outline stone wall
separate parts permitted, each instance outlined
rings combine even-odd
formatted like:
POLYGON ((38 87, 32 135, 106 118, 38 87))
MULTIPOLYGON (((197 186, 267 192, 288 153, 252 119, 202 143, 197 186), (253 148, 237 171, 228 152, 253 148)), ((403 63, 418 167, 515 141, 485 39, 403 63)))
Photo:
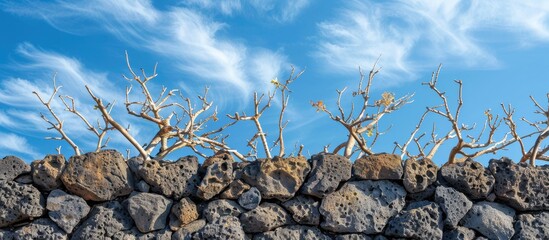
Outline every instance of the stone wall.
POLYGON ((126 159, 116 151, 108 150, 70 158, 68 163, 62 155, 52 155, 28 165, 17 157, 6 157, 0 161, 0 239, 60 239, 404 239, 549 239, 549 166, 535 167, 515 163, 508 159, 492 160, 487 169, 473 160, 439 168, 430 159, 402 161, 397 155, 381 154, 361 158, 353 163, 344 157, 328 154, 314 155, 309 161, 303 157, 276 158, 252 162, 235 162, 230 154, 220 153, 207 159, 200 165, 196 157, 190 156, 174 161, 142 161, 138 158, 126 159))

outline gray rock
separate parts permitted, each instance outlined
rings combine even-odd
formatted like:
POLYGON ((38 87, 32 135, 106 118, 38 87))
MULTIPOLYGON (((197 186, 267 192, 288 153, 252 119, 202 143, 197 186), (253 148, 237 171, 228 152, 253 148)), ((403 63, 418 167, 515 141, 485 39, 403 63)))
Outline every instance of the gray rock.
POLYGON ((521 214, 518 218, 514 225, 514 228, 516 233, 512 239, 517 240, 540 239, 549 239, 549 212, 537 212, 539 213, 527 214, 521 214))
POLYGON ((362 157, 356 160, 353 166, 353 175, 359 179, 370 180, 378 180, 389 179, 398 180, 402 178, 403 172, 402 160, 401 160, 400 156, 394 154, 380 153, 381 154, 376 154, 362 157))
POLYGON ((414 202, 409 205, 406 210, 401 212, 395 217, 390 220, 385 231, 385 235, 404 238, 429 239, 441 239, 443 236, 442 212, 439 210, 439 206, 434 202, 423 201, 419 202, 414 202))
POLYGON ((32 184, 33 182, 32 175, 28 174, 24 174, 20 175, 13 180, 14 181, 18 183, 25 184, 32 184))
POLYGON ((321 198, 328 194, 333 192, 337 189, 341 182, 349 180, 351 178, 352 168, 352 164, 348 158, 342 156, 331 154, 318 154, 312 156, 311 160, 312 164, 312 169, 307 181, 306 181, 301 190, 302 193, 314 196, 321 198))
POLYGON ((15 239, 15 235, 14 232, 6 230, 4 230, 0 229, 0 239, 5 240, 11 240, 15 239))
POLYGON ((476 230, 484 236, 490 239, 510 239, 514 233, 513 220, 515 216, 515 210, 502 204, 491 202, 486 202, 484 201, 476 203, 461 221, 461 225, 468 228, 476 230))
POLYGON ((246 233, 254 233, 265 232, 270 231, 278 227, 292 223, 291 216, 280 206, 276 204, 272 203, 263 203, 255 209, 245 213, 241 214, 240 219, 243 228, 246 233))
POLYGON ((172 233, 170 230, 166 229, 159 230, 146 233, 141 233, 136 227, 132 228, 132 229, 120 232, 118 232, 111 238, 114 240, 171 240, 172 238, 172 233))
POLYGON ((255 187, 252 187, 251 189, 244 193, 239 197, 238 202, 242 207, 248 210, 251 210, 255 208, 260 204, 261 200, 261 194, 259 190, 255 187))
POLYGON ((305 180, 305 178, 310 171, 310 167, 306 159, 302 156, 290 157, 287 158, 275 157, 271 159, 265 159, 260 164, 260 170, 257 176, 257 183, 255 186, 261 191, 262 198, 267 199, 271 199, 275 198, 282 201, 292 198, 299 189, 305 180))
POLYGON ((7 156, 0 160, 0 182, 3 181, 12 181, 18 176, 25 173, 30 173, 31 169, 31 167, 24 162, 24 161, 17 157, 13 156, 7 156))
POLYGON ((4 227, 20 221, 42 216, 44 213, 45 200, 40 193, 38 189, 31 185, 22 184, 11 181, 0 181, 0 227, 4 227))
POLYGON ((261 161, 265 161, 265 159, 255 161, 251 162, 244 162, 238 163, 238 168, 242 169, 240 170, 236 170, 234 171, 236 180, 237 179, 242 179, 243 181, 251 186, 257 186, 257 179, 260 173, 260 165, 261 161))
POLYGON ((198 219, 199 216, 197 207, 195 203, 189 198, 183 198, 178 202, 171 208, 170 215, 169 220, 170 218, 170 227, 172 230, 176 230, 183 226, 184 226, 198 219))
POLYGON ((253 237, 254 240, 277 240, 300 239, 316 239, 331 240, 331 238, 321 232, 318 228, 309 226, 292 225, 290 226, 285 226, 277 228, 275 230, 262 233, 258 234, 253 237))
POLYGON ((471 199, 482 199, 487 197, 490 193, 494 184, 495 180, 488 170, 485 169, 481 164, 470 159, 463 162, 444 166, 439 170, 444 179, 450 186, 463 193, 471 199))
POLYGON ((413 201, 418 201, 427 200, 434 196, 436 189, 436 184, 431 184, 433 185, 430 185, 424 190, 420 192, 414 193, 409 193, 407 194, 407 198, 413 201))
POLYGON ((475 232, 472 230, 468 228, 462 227, 458 227, 454 229, 444 232, 443 236, 443 240, 473 240, 475 236, 475 232))
POLYGON ((173 201, 161 195, 150 193, 144 193, 140 192, 127 198, 123 203, 135 223, 136 227, 143 233, 149 232, 166 228, 167 220, 173 201))
POLYGON ((198 169, 198 159, 193 156, 187 156, 181 158, 174 162, 168 161, 158 161, 154 160, 146 161, 138 171, 140 176, 151 186, 153 192, 160 193, 165 196, 177 199, 193 195, 196 193, 197 184, 199 184, 200 180, 197 173, 198 169))
POLYGON ((202 219, 201 219, 194 221, 180 228, 175 232, 174 232, 172 236, 172 240, 190 240, 192 239, 192 235, 200 230, 206 225, 206 221, 202 219))
POLYGON ((61 179, 61 175, 65 167, 66 160, 63 155, 48 155, 42 160, 33 161, 31 165, 32 169, 32 175, 33 181, 36 187, 43 191, 50 191, 59 188, 62 184, 61 179))
POLYGON ((150 191, 150 187, 144 180, 140 180, 136 185, 137 190, 141 192, 148 192, 150 191))
POLYGON ((53 222, 47 218, 41 218, 35 220, 29 224, 18 229, 14 233, 14 239, 34 239, 55 240, 63 240, 68 238, 66 233, 53 222))
POLYGON ((120 203, 116 201, 112 201, 94 206, 89 214, 87 219, 80 225, 76 229, 71 238, 72 240, 87 239, 110 239, 115 233, 131 229, 134 225, 132 219, 128 213, 120 203))
POLYGON ((138 181, 142 180, 141 176, 139 174, 139 170, 143 165, 145 161, 143 159, 140 155, 139 156, 131 157, 131 158, 127 160, 127 164, 133 174, 135 180, 138 181))
POLYGON ((549 182, 549 165, 534 167, 524 163, 520 164, 516 164, 510 159, 504 158, 500 160, 490 160, 489 167, 495 177, 494 192, 501 201, 514 208, 520 211, 545 210, 549 210, 549 182))
POLYGON ((197 196, 204 200, 208 200, 212 198, 219 193, 232 182, 234 178, 233 173, 233 163, 234 161, 231 155, 227 153, 222 153, 207 159, 201 167, 205 167, 206 171, 204 176, 201 182, 198 186, 197 192, 197 196))
POLYGON ((51 191, 49 195, 48 195, 46 208, 49 210, 48 214, 50 218, 54 222, 67 233, 71 233, 76 225, 89 213, 90 209, 88 205, 85 200, 80 197, 73 195, 68 194, 61 190, 58 189, 51 191))
POLYGON ((362 181, 348 182, 339 190, 326 196, 322 201, 320 208, 320 212, 324 219, 321 225, 322 229, 339 233, 358 233, 373 234, 381 232, 390 218, 404 208, 406 192, 404 188, 387 180, 375 181, 366 180, 362 181))
POLYGON ((68 191, 87 200, 96 201, 106 201, 115 199, 116 197, 128 195, 133 191, 133 177, 122 155, 114 150, 105 150, 100 152, 91 152, 83 155, 71 157, 62 174, 61 179, 68 191))
POLYGON ((216 200, 209 202, 203 211, 203 215, 210 223, 223 216, 230 216, 239 217, 245 210, 237 203, 235 201, 222 199, 223 200, 216 200))
POLYGON ((337 235, 334 240, 371 240, 372 238, 365 234, 345 234, 341 235, 337 235))
POLYGON ((441 186, 436 187, 435 202, 438 203, 441 208, 446 215, 446 218, 443 223, 451 228, 456 228, 459 222, 471 208, 473 204, 464 194, 452 188, 441 186))
POLYGON ((245 239, 245 234, 239 221, 237 217, 231 216, 224 216, 216 219, 212 222, 207 224, 195 234, 193 235, 193 239, 199 240, 204 239, 216 240, 237 239, 245 239))
POLYGON ((320 203, 312 198, 307 196, 299 195, 281 204, 291 213, 293 218, 296 222, 300 224, 311 225, 319 225, 320 221, 320 214, 319 207, 320 203))
POLYGON ((239 180, 235 180, 229 184, 229 185, 219 196, 220 198, 227 199, 237 200, 243 193, 251 188, 251 186, 238 179, 239 180))
POLYGON ((414 159, 408 159, 405 161, 404 168, 403 184, 406 190, 410 193, 416 193, 421 192, 427 189, 427 187, 434 183, 436 181, 438 168, 432 161, 432 160, 427 158, 427 159, 416 160, 414 159))

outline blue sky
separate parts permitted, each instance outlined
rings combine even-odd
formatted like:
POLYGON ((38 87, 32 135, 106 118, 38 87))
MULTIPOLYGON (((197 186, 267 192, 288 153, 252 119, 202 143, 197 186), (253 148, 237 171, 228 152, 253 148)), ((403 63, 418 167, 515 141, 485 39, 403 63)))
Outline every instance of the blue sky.
MULTIPOLYGON (((394 93, 396 97, 414 93, 414 102, 380 120, 380 129, 391 128, 372 149, 376 152, 392 152, 395 141, 402 143, 406 141, 426 107, 440 104, 440 98, 421 83, 427 81, 439 64, 443 64, 438 87, 449 95, 451 107, 455 107, 457 88, 453 80, 461 79, 464 84, 461 123, 469 125, 482 125, 486 108, 501 116, 500 103, 511 104, 517 109, 515 115, 521 135, 533 129, 517 120, 524 116, 531 120, 544 120, 533 114, 535 108, 528 96, 533 96, 545 106, 549 72, 549 4, 536 1, 396 1, 228 0, 224 1, 200 0, 157 2, 145 1, 1 1, 0 26, 4 33, 0 41, 0 156, 17 155, 28 161, 56 152, 55 148, 61 144, 64 154, 71 155, 72 151, 66 143, 43 138, 57 136, 39 116, 47 111, 31 92, 36 91, 47 97, 52 91, 52 77, 55 73, 58 85, 63 85, 60 93, 75 97, 80 111, 93 120, 99 117, 83 85, 88 85, 106 101, 117 100, 112 114, 121 122, 132 126, 131 130, 138 140, 145 142, 156 132, 156 128, 126 114, 123 104, 125 87, 130 84, 120 75, 128 73, 123 52, 128 51, 133 68, 151 71, 157 62, 159 76, 151 83, 151 89, 158 92, 161 86, 180 89, 185 96, 194 97, 206 86, 210 87, 210 98, 217 107, 221 122, 228 122, 224 114, 251 110, 253 91, 266 92, 273 89, 271 78, 286 79, 291 66, 306 72, 291 86, 292 92, 285 118, 290 121, 285 133, 287 150, 291 152, 296 144, 304 144, 306 156, 321 151, 326 144, 332 148, 345 140, 347 134, 344 128, 310 106, 310 102, 322 100, 330 110, 336 111, 336 89, 355 89, 359 78, 358 66, 368 71, 378 58, 381 70, 373 85, 372 98, 377 99, 386 91, 394 93)), ((52 106, 65 122, 65 130, 85 152, 94 150, 95 138, 74 115, 64 110, 58 98, 52 106)), ((229 129, 229 145, 241 152, 247 152, 246 141, 254 135, 252 122, 242 122, 229 129)), ((280 102, 275 101, 272 108, 262 119, 270 142, 275 140, 280 102)), ((420 132, 430 133, 432 124, 436 123, 440 137, 448 131, 448 121, 431 114, 420 132)), ((112 132, 109 147, 122 151, 130 147, 122 136, 112 132)), ((483 163, 492 157, 507 156, 518 160, 520 154, 516 146, 511 146, 508 151, 480 158, 483 163)), ((438 163, 446 161, 449 149, 455 142, 449 140, 433 159, 438 163)), ((495 137, 500 140, 509 130, 503 123, 495 137)), ((184 150, 169 156, 173 159, 192 152, 184 150)), ((350 106, 350 98, 344 98, 344 105, 350 106)), ((532 141, 526 140, 528 148, 532 141)))

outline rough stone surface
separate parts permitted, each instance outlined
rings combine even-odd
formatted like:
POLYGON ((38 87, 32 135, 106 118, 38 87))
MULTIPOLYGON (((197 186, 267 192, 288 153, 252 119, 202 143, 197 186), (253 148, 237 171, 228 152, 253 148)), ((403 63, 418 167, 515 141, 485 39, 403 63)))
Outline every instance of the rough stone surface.
POLYGON ((257 179, 260 173, 260 163, 266 159, 258 159, 257 161, 249 162, 242 162, 238 164, 238 168, 242 170, 236 170, 234 171, 236 180, 237 179, 242 179, 243 181, 251 186, 256 186, 257 184, 257 179))
POLYGON ((156 193, 160 193, 167 197, 178 199, 196 194, 197 185, 200 181, 197 173, 198 169, 198 159, 193 156, 187 156, 181 158, 174 162, 168 161, 158 161, 154 160, 146 161, 138 170, 140 177, 144 179, 152 188, 152 191, 156 193))
POLYGON ((239 179, 230 183, 228 187, 219 195, 220 198, 227 199, 237 200, 243 193, 251 188, 251 186, 243 182, 243 181, 239 179))
POLYGON ((520 164, 516 164, 506 157, 500 160, 490 160, 489 167, 495 177, 494 191, 498 198, 505 203, 520 211, 543 210, 549 210, 549 179, 549 165, 537 167, 533 167, 524 163, 520 164))
POLYGON ((0 229, 0 239, 5 240, 13 240, 15 238, 15 234, 11 231, 4 230, 0 229))
POLYGON ((341 234, 343 235, 338 235, 333 239, 336 240, 371 240, 372 238, 365 234, 341 234))
POLYGON ((455 228, 459 222, 471 208, 473 204, 464 194, 452 188, 441 186, 436 187, 435 202, 438 203, 441 208, 446 215, 444 222, 445 225, 451 228, 455 228))
POLYGON ((427 200, 434 196, 436 189, 436 184, 431 184, 433 185, 430 185, 424 190, 420 192, 414 193, 408 193, 406 197, 412 201, 418 201, 427 200))
POLYGON ((147 193, 141 193, 141 192, 127 198, 123 203, 131 217, 134 221, 136 226, 141 232, 145 233, 156 230, 164 229, 166 226, 167 220, 173 201, 159 194, 147 193))
POLYGON ((276 204, 272 203, 262 203, 261 205, 254 209, 248 212, 241 214, 240 219, 243 228, 246 233, 254 233, 265 232, 270 231, 278 227, 292 223, 291 216, 280 206, 276 204))
POLYGON ((539 239, 549 239, 549 212, 538 212, 540 213, 528 214, 521 214, 515 223, 514 228, 516 233, 512 239, 518 240, 539 239))
POLYGON ((67 239, 67 234, 52 221, 47 218, 41 218, 33 221, 33 222, 18 229, 14 233, 14 239, 43 239, 62 240, 67 239))
POLYGON ((473 240, 475 236, 475 232, 472 230, 468 228, 462 227, 457 227, 457 228, 444 232, 443 236, 443 240, 473 240))
POLYGON ((175 240, 188 240, 192 239, 192 235, 200 230, 206 225, 206 221, 202 219, 201 219, 194 221, 180 228, 174 233, 173 232, 172 239, 175 240))
POLYGON ((267 199, 271 199, 275 198, 282 201, 292 198, 299 189, 305 180, 305 178, 310 171, 310 167, 307 161, 302 155, 298 157, 291 157, 285 158, 275 157, 271 159, 266 159, 261 162, 259 174, 257 176, 257 183, 255 185, 260 191, 263 198, 267 199))
POLYGON ((380 233, 388 222, 389 218, 397 214, 404 207, 406 193, 405 189, 401 186, 386 180, 376 181, 367 180, 363 181, 348 182, 339 190, 326 196, 322 201, 320 208, 320 212, 325 219, 321 224, 321 228, 334 232, 353 233, 357 233, 361 232, 367 234, 380 233))
POLYGON ((31 185, 22 184, 11 181, 0 181, 0 227, 4 227, 17 222, 28 219, 42 216, 44 212, 45 199, 43 198, 38 189, 31 185))
POLYGON ((183 198, 178 202, 171 208, 170 215, 169 220, 170 218, 170 228, 176 230, 183 226, 188 224, 198 219, 199 217, 198 210, 196 204, 189 198, 183 198))
POLYGON ((31 171, 31 167, 24 162, 24 161, 17 157, 13 156, 7 156, 0 160, 0 181, 12 181, 18 176, 25 173, 29 173, 31 171))
POLYGON ((51 191, 49 195, 48 195, 46 208, 49 210, 48 214, 50 218, 54 222, 67 233, 72 233, 74 227, 90 212, 90 208, 84 199, 75 195, 71 195, 61 190, 58 189, 51 191))
POLYGON ((20 175, 13 180, 14 181, 18 183, 25 184, 32 184, 33 182, 32 175, 28 174, 24 174, 20 175))
POLYGON ((148 192, 150 191, 150 187, 144 180, 140 180, 136 185, 137 190, 141 192, 148 192))
POLYGON ((461 225, 468 228, 476 230, 484 236, 490 239, 509 239, 513 236, 514 232, 513 220, 515 216, 515 210, 502 204, 484 201, 482 202, 476 203, 461 221, 461 225))
POLYGON ((299 239, 312 239, 327 240, 331 240, 331 238, 320 231, 318 228, 309 226, 291 225, 293 226, 285 226, 277 228, 275 230, 255 235, 253 239, 267 240, 278 240, 299 239))
POLYGON ((209 202, 202 212, 204 217, 206 218, 209 223, 213 222, 214 220, 223 216, 232 216, 239 217, 245 210, 237 203, 235 201, 222 199, 224 200, 216 200, 209 202))
POLYGON ((60 178, 65 166, 66 161, 64 155, 47 155, 43 160, 39 160, 32 162, 31 166, 32 170, 32 175, 33 181, 37 188, 44 191, 50 191, 60 187, 62 183, 60 178))
POLYGON ((131 229, 134 225, 132 219, 124 207, 118 201, 110 201, 93 207, 86 220, 76 229, 71 238, 72 240, 83 239, 109 239, 116 233, 122 231, 131 229))
POLYGON ((320 214, 319 207, 320 203, 314 199, 310 197, 302 195, 299 195, 281 204, 288 210, 292 217, 297 223, 307 225, 318 225, 320 222, 320 214))
POLYGON ((111 238, 114 240, 167 240, 171 240, 172 238, 172 232, 167 229, 164 229, 156 231, 145 233, 141 233, 136 227, 132 228, 132 229, 120 232, 118 232, 111 238))
POLYGON ((115 199, 117 197, 130 194, 133 190, 133 177, 122 155, 114 150, 103 150, 105 151, 87 153, 83 155, 71 157, 61 176, 61 179, 68 191, 87 200, 96 201, 106 201, 115 199))
POLYGON ((242 207, 248 210, 251 210, 255 208, 260 204, 261 200, 261 194, 259 190, 255 187, 252 187, 252 188, 244 193, 239 197, 238 202, 242 207))
POLYGON ((427 189, 427 187, 434 183, 436 181, 437 177, 438 168, 435 163, 432 162, 432 160, 427 158, 427 159, 416 160, 414 159, 408 159, 405 161, 404 168, 403 184, 406 190, 410 193, 416 193, 421 192, 427 189))
POLYGON ((402 162, 400 156, 394 154, 380 153, 381 154, 376 154, 362 157, 356 160, 353 166, 353 175, 360 179, 369 180, 375 180, 392 179, 394 180, 401 179, 403 172, 402 162))
POLYGON ((337 189, 341 182, 349 180, 351 178, 352 168, 352 164, 348 158, 333 154, 319 154, 311 156, 312 169, 307 181, 306 181, 301 190, 302 193, 314 196, 321 198, 328 194, 333 192, 337 189))
POLYGON ((205 167, 205 174, 201 182, 198 186, 197 192, 197 196, 204 200, 208 200, 212 198, 219 193, 232 182, 234 178, 233 171, 233 163, 234 161, 231 155, 227 153, 222 153, 207 159, 201 167, 205 167))
POLYGON ((452 187, 462 192, 470 198, 473 199, 482 199, 487 197, 492 190, 495 180, 488 170, 487 170, 479 163, 469 159, 464 162, 443 166, 440 172, 445 181, 452 187))
POLYGON ((223 216, 210 223, 207 224, 195 234, 193 235, 193 239, 199 240, 206 239, 215 240, 238 239, 245 239, 245 234, 239 221, 237 217, 231 216, 223 216))
POLYGON ((410 204, 405 211, 400 212, 397 216, 391 219, 388 224, 385 233, 386 235, 390 236, 406 238, 427 239, 441 239, 443 235, 442 213, 439 209, 439 207, 435 202, 422 201, 420 202, 415 202, 410 204))

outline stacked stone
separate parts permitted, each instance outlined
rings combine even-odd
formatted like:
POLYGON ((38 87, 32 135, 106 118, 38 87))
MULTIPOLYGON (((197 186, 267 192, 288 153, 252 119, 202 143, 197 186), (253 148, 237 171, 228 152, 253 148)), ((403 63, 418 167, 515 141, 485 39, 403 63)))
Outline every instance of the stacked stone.
POLYGON ((508 159, 492 160, 487 168, 471 160, 439 168, 429 159, 409 159, 403 162, 396 154, 378 154, 359 158, 353 163, 347 158, 331 154, 316 154, 308 160, 302 157, 263 159, 252 162, 235 162, 229 153, 219 153, 200 164, 194 156, 183 157, 175 161, 144 161, 139 158, 125 159, 117 151, 107 150, 69 158, 68 163, 62 155, 52 155, 28 165, 17 157, 6 157, 0 161, 0 239, 260 239, 549 239, 549 166, 533 167, 523 164, 516 164, 508 159))

